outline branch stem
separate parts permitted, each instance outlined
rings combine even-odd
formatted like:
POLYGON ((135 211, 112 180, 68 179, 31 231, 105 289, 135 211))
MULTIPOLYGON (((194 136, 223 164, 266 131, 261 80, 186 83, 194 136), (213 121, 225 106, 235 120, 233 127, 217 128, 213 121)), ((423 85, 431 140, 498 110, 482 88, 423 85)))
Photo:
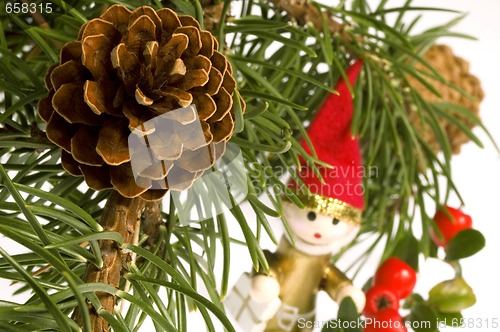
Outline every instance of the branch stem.
MULTIPOLYGON (((115 191, 110 195, 103 211, 100 223, 106 231, 112 231, 119 232, 122 236, 125 243, 132 243, 136 234, 139 229, 140 218, 146 203, 142 198, 125 198, 115 191)), ((101 240, 100 247, 102 253, 103 265, 101 269, 90 263, 87 264, 87 269, 85 273, 83 281, 86 283, 105 283, 113 286, 119 288, 121 279, 128 262, 131 258, 129 254, 123 252, 115 242, 110 240, 101 240)), ((91 318, 91 332, 109 332, 109 327, 107 321, 99 315, 89 303, 89 307, 91 318)), ((106 293, 96 293, 104 309, 112 315, 114 311, 116 300, 113 295, 106 293)), ((80 314, 80 308, 73 313, 73 318, 81 327, 83 323, 80 314)))

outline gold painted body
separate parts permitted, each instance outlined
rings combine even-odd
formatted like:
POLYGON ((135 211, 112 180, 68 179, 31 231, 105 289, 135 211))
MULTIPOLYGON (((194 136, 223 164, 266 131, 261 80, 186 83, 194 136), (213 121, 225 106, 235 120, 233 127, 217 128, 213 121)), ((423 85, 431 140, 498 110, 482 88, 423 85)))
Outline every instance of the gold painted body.
POLYGON ((282 302, 282 306, 278 312, 268 323, 265 332, 309 332, 313 330, 305 327, 307 320, 312 327, 315 317, 315 310, 316 298, 318 291, 323 290, 327 292, 332 299, 336 300, 339 289, 346 284, 351 284, 351 281, 330 262, 331 254, 311 255, 301 252, 291 245, 287 239, 283 237, 276 253, 266 252, 266 257, 270 266, 270 275, 278 280, 280 287, 280 298, 282 302))

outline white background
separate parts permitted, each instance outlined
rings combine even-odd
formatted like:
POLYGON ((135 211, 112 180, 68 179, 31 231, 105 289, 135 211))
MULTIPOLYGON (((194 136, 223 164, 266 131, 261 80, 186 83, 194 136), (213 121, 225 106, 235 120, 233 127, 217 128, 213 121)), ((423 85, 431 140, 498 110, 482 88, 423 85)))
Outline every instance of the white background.
MULTIPOLYGON (((463 261, 464 276, 476 293, 478 302, 475 306, 463 312, 466 318, 482 319, 483 327, 459 329, 447 329, 441 331, 495 331, 500 329, 485 328, 486 323, 485 319, 500 318, 500 305, 498 304, 500 295, 500 273, 498 267, 498 257, 500 253, 500 221, 498 217, 498 206, 500 206, 500 158, 484 133, 477 129, 475 131, 486 147, 481 149, 471 143, 464 146, 461 154, 453 159, 453 176, 466 204, 465 209, 473 218, 475 227, 486 235, 487 247, 478 255, 463 261)), ((481 117, 497 141, 500 142, 500 92, 497 85, 500 75, 500 1, 494 0, 454 0, 414 0, 414 6, 436 6, 459 10, 470 14, 454 30, 479 37, 479 42, 456 39, 444 39, 439 41, 453 47, 455 53, 471 62, 471 72, 480 78, 486 95, 481 107, 481 117)), ((438 282, 451 278, 453 274, 451 268, 438 261, 430 260, 422 264, 416 291, 425 296, 430 288, 438 282)), ((250 269, 251 264, 246 248, 234 245, 231 252, 232 269, 229 283, 234 283, 241 273, 250 269)), ((325 296, 320 296, 318 303, 318 320, 326 320, 334 317, 337 309, 336 305, 325 296)), ((444 13, 424 14, 423 27, 434 25, 451 19, 452 15, 444 13)), ((376 267, 377 258, 369 261, 355 282, 359 287, 372 275, 376 267)), ((189 331, 204 331, 203 320, 196 313, 189 320, 189 331)), ((9 282, 0 279, 0 289, 3 300, 9 291, 9 282)), ((278 220, 272 221, 278 237, 282 232, 281 224, 278 220)), ((14 245, 0 237, 0 246, 12 249, 14 245)), ((338 266, 348 266, 349 257, 345 257, 338 266)), ((394 7, 400 6, 404 1, 388 1, 394 7)), ((153 331, 152 325, 145 325, 141 331, 153 331)), ((273 250, 272 243, 265 241, 264 246, 273 250)), ((232 229, 238 229, 236 222, 232 229)), ((6 298, 13 300, 21 299, 6 298)))

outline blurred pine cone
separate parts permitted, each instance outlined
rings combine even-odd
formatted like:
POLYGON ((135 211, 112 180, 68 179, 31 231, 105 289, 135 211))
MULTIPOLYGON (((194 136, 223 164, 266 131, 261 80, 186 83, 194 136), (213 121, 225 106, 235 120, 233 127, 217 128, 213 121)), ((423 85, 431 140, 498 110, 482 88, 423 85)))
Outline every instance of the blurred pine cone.
POLYGON ((218 43, 211 33, 201 29, 197 21, 189 16, 180 16, 166 8, 156 11, 150 7, 140 7, 132 12, 120 5, 113 5, 99 18, 92 20, 83 25, 77 40, 66 44, 61 50, 59 63, 49 68, 45 79, 49 94, 39 102, 39 114, 47 124, 46 131, 49 139, 62 148, 62 165, 71 174, 84 176, 86 183, 93 189, 115 188, 124 197, 142 197, 149 200, 159 199, 169 190, 185 190, 221 157, 227 141, 233 133, 233 99, 236 85, 230 64, 224 55, 217 51, 218 43), (130 152, 130 141, 146 141, 148 155, 143 148, 130 152), (131 158, 145 166, 133 172, 131 158))
MULTIPOLYGON (((199 0, 203 8, 204 18, 204 28, 210 31, 213 31, 219 26, 224 5, 224 2, 216 0, 199 0)), ((227 15, 226 18, 227 20, 227 15)))
MULTIPOLYGON (((446 80, 455 85, 475 98, 472 99, 449 86, 435 80, 429 80, 436 90, 441 94, 441 98, 430 91, 413 77, 409 77, 410 86, 418 91, 421 96, 427 101, 431 103, 438 102, 443 102, 460 105, 469 110, 474 116, 479 117, 479 105, 484 96, 480 81, 477 77, 470 74, 468 62, 461 58, 454 55, 452 51, 448 46, 442 45, 434 45, 424 54, 423 59, 436 69, 446 80)), ((459 154, 462 145, 470 140, 462 130, 452 123, 445 119, 439 117, 439 123, 447 135, 453 154, 459 154)), ((410 122, 414 124, 425 140, 435 152, 439 152, 441 148, 439 141, 436 137, 433 130, 429 124, 423 124, 420 117, 417 112, 410 112, 409 117, 410 122)), ((453 116, 465 124, 470 128, 474 127, 475 123, 465 116, 457 113, 452 113, 453 116)), ((419 63, 414 67, 417 71, 429 72, 429 69, 419 63)))

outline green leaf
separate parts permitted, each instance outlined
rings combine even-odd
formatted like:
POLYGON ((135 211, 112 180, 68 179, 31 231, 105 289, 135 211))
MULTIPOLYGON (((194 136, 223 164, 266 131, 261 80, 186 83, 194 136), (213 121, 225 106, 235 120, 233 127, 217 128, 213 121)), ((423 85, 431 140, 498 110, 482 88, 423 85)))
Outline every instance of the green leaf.
POLYGON ((347 324, 343 326, 343 331, 348 332, 361 332, 361 328, 358 328, 358 320, 360 319, 360 315, 357 311, 356 306, 354 302, 351 297, 345 297, 340 304, 338 314, 338 320, 342 322, 353 322, 357 324, 349 324, 349 327, 346 327, 347 324))
POLYGON ((242 148, 251 148, 257 151, 262 151, 279 154, 287 152, 291 147, 291 141, 286 141, 280 143, 282 144, 271 146, 273 145, 268 145, 252 142, 251 141, 239 138, 240 137, 233 136, 230 141, 231 142, 236 144, 242 148))
POLYGON ((230 263, 230 255, 231 257, 230 250, 230 240, 229 233, 226 220, 224 214, 218 214, 217 217, 217 221, 219 232, 221 237, 221 241, 223 252, 223 269, 221 281, 221 289, 220 294, 223 299, 227 293, 229 279, 230 269, 231 264, 230 263))
POLYGON ((107 231, 102 231, 104 232, 94 233, 76 237, 72 237, 71 239, 48 245, 45 246, 46 249, 49 249, 61 247, 65 247, 69 245, 76 244, 98 240, 111 240, 115 242, 119 245, 122 245, 124 240, 121 234, 117 232, 107 231))
POLYGON ((73 290, 73 293, 78 303, 78 309, 82 318, 83 324, 83 332, 91 332, 92 329, 90 315, 85 299, 83 295, 77 288, 80 280, 74 280, 73 276, 68 273, 63 272, 64 276, 68 282, 69 287, 73 290))
POLYGON ((21 275, 22 275, 24 280, 31 286, 33 290, 40 298, 47 307, 52 316, 55 320, 58 326, 61 331, 71 331, 78 328, 75 323, 68 318, 57 306, 49 296, 46 291, 37 281, 34 277, 33 277, 21 266, 5 251, 0 247, 0 254, 5 260, 9 262, 14 269, 21 275))
POLYGON ((25 23, 19 18, 15 15, 10 15, 10 19, 18 25, 22 29, 23 29, 25 34, 31 37, 31 38, 45 53, 50 59, 55 64, 58 60, 58 55, 42 36, 39 35, 36 30, 29 26, 25 23))
POLYGON ((313 57, 317 57, 317 55, 311 48, 307 46, 303 43, 289 38, 277 33, 271 32, 267 30, 266 31, 256 30, 250 30, 245 33, 251 34, 264 39, 270 40, 281 43, 287 47, 294 48, 305 52, 308 56, 313 57))
POLYGON ((244 130, 244 122, 243 111, 240 97, 242 97, 236 89, 233 98, 233 102, 234 122, 235 124, 234 129, 234 133, 237 134, 244 130))
POLYGON ((330 320, 324 325, 321 331, 322 332, 343 332, 343 329, 337 326, 338 325, 339 325, 337 320, 330 320))
POLYGON ((248 195, 247 198, 250 202, 250 203, 256 207, 264 213, 268 215, 276 218, 280 217, 280 213, 274 210, 263 203, 254 195, 248 195))
POLYGON ((303 106, 289 101, 269 94, 263 92, 247 90, 248 89, 244 89, 240 90, 241 94, 247 97, 245 98, 252 97, 262 99, 280 104, 281 104, 300 110, 304 111, 308 109, 307 108, 303 106))
POLYGON ((399 258, 408 264, 416 271, 418 271, 418 266, 419 258, 418 260, 419 252, 419 243, 413 234, 408 234, 401 239, 400 239, 393 251, 392 256, 399 258))
POLYGON ((438 320, 448 326, 455 327, 457 327, 462 320, 463 316, 460 312, 456 313, 446 313, 437 311, 436 313, 438 320))
POLYGON ((479 231, 472 229, 468 229, 458 232, 448 244, 446 248, 446 260, 451 261, 466 258, 476 254, 484 248, 485 244, 485 239, 483 235, 479 231))
POLYGON ((170 288, 184 294, 190 297, 197 302, 203 304, 203 306, 210 310, 221 322, 228 331, 236 332, 234 328, 227 317, 221 309, 216 306, 211 302, 190 288, 186 288, 180 285, 162 280, 158 280, 150 278, 146 278, 138 275, 132 274, 127 274, 126 278, 150 283, 160 285, 165 287, 170 288))
POLYGON ((197 11, 195 3, 198 3, 198 0, 171 0, 172 4, 173 4, 184 14, 189 15, 195 17, 197 17, 197 11))
POLYGON ((170 332, 177 332, 176 328, 173 326, 171 322, 157 312, 150 303, 150 301, 145 301, 141 298, 133 296, 126 292, 119 290, 116 293, 117 297, 119 297, 131 303, 136 305, 152 319, 156 323, 165 331, 170 332))
POLYGON ((419 294, 415 293, 412 293, 411 295, 406 298, 404 303, 402 307, 405 309, 410 309, 414 306, 419 304, 423 304, 425 301, 423 297, 419 294))
POLYGON ((438 332, 437 325, 437 319, 436 314, 433 309, 429 306, 424 304, 416 304, 412 309, 410 314, 408 318, 409 321, 413 322, 412 325, 415 332, 438 332))
MULTIPOLYGON (((7 58, 10 62, 23 71, 23 74, 25 74, 35 86, 36 89, 42 91, 47 92, 44 87, 42 82, 40 79, 29 65, 26 65, 26 62, 21 59, 14 54, 8 49, 0 46, 0 53, 7 58)), ((2 117, 1 123, 4 118, 2 117)))
POLYGON ((322 82, 317 80, 309 75, 303 73, 299 71, 293 70, 276 65, 268 61, 264 61, 262 60, 244 57, 233 55, 227 55, 231 60, 236 61, 242 63, 242 65, 247 64, 256 64, 260 66, 276 70, 287 74, 293 76, 297 77, 305 81, 315 85, 329 92, 337 94, 339 93, 322 82))
POLYGON ((42 199, 46 200, 58 205, 67 210, 71 212, 76 216, 80 218, 92 228, 97 231, 101 231, 104 229, 94 219, 90 214, 77 205, 66 199, 45 191, 27 186, 19 184, 15 184, 15 188, 22 192, 39 197, 42 199))
MULTIPOLYGON (((333 48, 332 38, 329 27, 328 28, 328 23, 324 15, 321 15, 323 34, 323 38, 321 42, 322 50, 323 48, 327 64, 331 65, 335 56, 333 48)), ((317 7, 320 12, 321 12, 321 8, 317 7)))
POLYGON ((40 239, 44 244, 49 244, 50 241, 45 231, 33 213, 29 209, 25 201, 10 178, 1 164, 0 165, 0 179, 10 193, 29 223, 40 239))

